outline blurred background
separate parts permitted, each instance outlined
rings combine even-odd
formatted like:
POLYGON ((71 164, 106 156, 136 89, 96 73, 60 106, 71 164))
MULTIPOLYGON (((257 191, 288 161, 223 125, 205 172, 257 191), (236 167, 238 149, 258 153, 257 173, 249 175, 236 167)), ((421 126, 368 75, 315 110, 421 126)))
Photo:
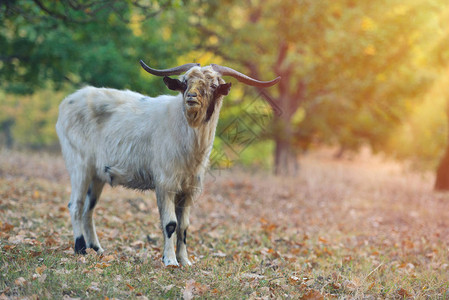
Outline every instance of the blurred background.
POLYGON ((406 162, 415 169, 436 172, 436 189, 449 189, 448 112, 449 90, 449 2, 445 0, 389 0, 367 1, 343 0, 324 1, 308 0, 255 0, 235 1, 169 0, 165 1, 137 0, 120 1, 92 0, 80 1, 2 0, 0 7, 0 148, 27 151, 60 151, 55 129, 59 103, 68 94, 85 85, 133 90, 153 96, 169 92, 160 78, 151 76, 141 69, 138 60, 142 59, 154 68, 168 68, 182 63, 195 62, 205 65, 212 63, 225 65, 264 81, 282 75, 281 83, 263 91, 234 82, 232 92, 225 98, 211 160, 213 168, 224 168, 235 165, 270 170, 281 175, 294 175, 300 172, 301 154, 325 147, 333 150, 335 158, 348 157, 364 149, 406 162))

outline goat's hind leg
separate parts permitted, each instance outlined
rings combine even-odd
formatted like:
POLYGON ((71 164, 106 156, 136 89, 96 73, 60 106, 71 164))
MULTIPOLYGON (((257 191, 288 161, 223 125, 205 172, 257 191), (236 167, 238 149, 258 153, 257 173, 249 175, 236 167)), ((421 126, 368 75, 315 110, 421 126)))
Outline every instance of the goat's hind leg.
POLYGON ((81 170, 77 170, 71 174, 71 188, 72 186, 71 196, 69 204, 69 208, 74 236, 75 242, 75 254, 86 254, 86 242, 83 234, 84 230, 83 229, 82 216, 84 204, 90 181, 90 178, 85 178, 85 172, 81 172, 81 170))
POLYGON ((91 183, 89 187, 84 205, 83 217, 82 217, 84 232, 87 244, 87 248, 91 248, 95 250, 98 254, 102 254, 104 251, 99 242, 98 237, 96 233, 95 227, 95 223, 93 219, 93 215, 94 209, 98 201, 105 183, 95 178, 91 183))

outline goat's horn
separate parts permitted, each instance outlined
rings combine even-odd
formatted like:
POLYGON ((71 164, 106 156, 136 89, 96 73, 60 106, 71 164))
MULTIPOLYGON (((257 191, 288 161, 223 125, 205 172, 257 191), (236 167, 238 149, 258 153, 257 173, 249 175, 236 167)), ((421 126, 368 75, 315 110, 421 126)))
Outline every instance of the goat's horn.
POLYGON ((269 81, 260 81, 252 78, 235 70, 231 68, 219 65, 213 64, 211 64, 211 67, 217 72, 223 76, 231 76, 235 78, 239 81, 244 83, 248 85, 259 87, 268 87, 272 86, 280 81, 281 77, 278 77, 273 80, 269 81))
POLYGON ((145 64, 141 59, 140 63, 143 69, 149 73, 158 76, 162 76, 179 75, 187 71, 193 67, 197 66, 201 65, 197 63, 190 63, 179 66, 173 68, 161 70, 159 70, 151 68, 145 64))

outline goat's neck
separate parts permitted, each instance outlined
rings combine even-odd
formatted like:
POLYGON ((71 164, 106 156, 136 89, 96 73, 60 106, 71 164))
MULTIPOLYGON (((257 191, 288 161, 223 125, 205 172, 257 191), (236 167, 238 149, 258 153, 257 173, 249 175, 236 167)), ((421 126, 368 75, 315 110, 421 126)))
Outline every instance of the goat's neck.
POLYGON ((216 103, 216 107, 214 112, 210 119, 206 122, 204 122, 199 126, 195 128, 189 127, 192 132, 194 139, 192 145, 192 149, 196 156, 197 154, 196 160, 199 162, 204 163, 208 158, 212 149, 219 117, 219 114, 221 107, 222 102, 220 98, 216 103))
POLYGON ((199 127, 194 129, 196 136, 196 143, 199 148, 198 150, 205 149, 210 149, 207 153, 208 155, 212 147, 215 136, 216 129, 218 122, 218 117, 219 111, 215 111, 213 117, 206 123, 201 124, 199 127))

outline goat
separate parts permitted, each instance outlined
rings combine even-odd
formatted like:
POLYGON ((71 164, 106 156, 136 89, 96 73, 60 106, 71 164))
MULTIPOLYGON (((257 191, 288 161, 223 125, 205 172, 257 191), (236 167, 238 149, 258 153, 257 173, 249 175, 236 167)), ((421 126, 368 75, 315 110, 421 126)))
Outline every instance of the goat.
POLYGON ((152 75, 164 76, 163 81, 169 89, 180 92, 177 96, 164 95, 153 98, 134 92, 105 88, 85 87, 66 97, 60 105, 56 128, 62 152, 70 177, 72 190, 70 198, 69 207, 75 242, 75 254, 86 254, 86 248, 93 248, 99 255, 104 251, 98 240, 93 219, 93 212, 105 183, 115 186, 120 185, 137 190, 155 190, 164 239, 163 262, 166 266, 191 265, 186 248, 186 239, 191 205, 202 191, 203 180, 212 146, 223 97, 228 94, 231 84, 224 81, 221 76, 231 76, 248 85, 266 87, 276 84, 280 78, 265 82, 256 80, 227 67, 216 65, 202 67, 198 64, 186 64, 170 69, 160 70, 152 69, 140 60, 143 68, 152 75), (176 255, 174 244, 174 232, 177 238, 176 255), (183 75, 178 79, 169 78, 170 75, 183 75))

